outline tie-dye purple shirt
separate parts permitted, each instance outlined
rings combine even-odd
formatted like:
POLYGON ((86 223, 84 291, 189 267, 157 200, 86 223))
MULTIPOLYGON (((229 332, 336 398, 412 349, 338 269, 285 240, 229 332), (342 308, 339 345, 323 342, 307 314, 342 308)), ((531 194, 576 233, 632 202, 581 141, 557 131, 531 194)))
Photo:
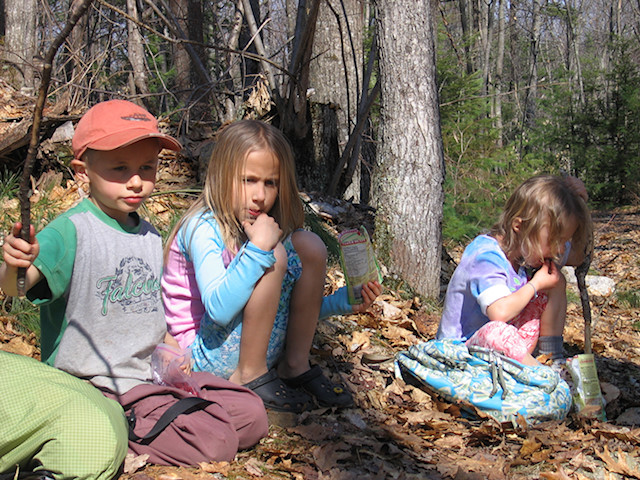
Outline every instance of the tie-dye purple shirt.
POLYGON ((516 272, 497 242, 495 238, 487 235, 479 235, 466 247, 460 262, 453 275, 447 289, 444 308, 438 331, 437 338, 445 338, 468 339, 489 320, 486 314, 487 307, 496 301, 511 294, 527 283, 527 277, 523 267, 516 272))

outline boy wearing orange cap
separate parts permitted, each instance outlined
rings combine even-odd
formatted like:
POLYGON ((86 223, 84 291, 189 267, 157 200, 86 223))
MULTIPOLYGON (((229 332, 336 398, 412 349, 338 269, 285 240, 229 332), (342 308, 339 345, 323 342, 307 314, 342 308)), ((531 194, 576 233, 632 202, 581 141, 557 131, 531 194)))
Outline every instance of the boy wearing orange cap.
MULTIPOLYGON (((16 238, 20 225, 16 224, 3 245, 5 262, 0 268, 0 286, 8 295, 16 295, 16 272, 19 267, 26 268, 27 297, 40 306, 42 361, 87 380, 124 405, 140 391, 147 391, 151 383, 150 358, 155 346, 165 341, 174 342, 167 333, 160 290, 162 267, 162 239, 153 226, 135 213, 154 188, 160 150, 164 148, 178 151, 181 147, 177 140, 159 131, 156 119, 144 109, 128 101, 112 100, 95 105, 80 119, 72 142, 74 158, 71 164, 78 178, 90 184, 90 197, 57 218, 29 241, 16 238)), ((216 422, 211 423, 212 414, 194 420, 195 428, 205 425, 213 430, 201 443, 183 440, 173 423, 159 435, 143 445, 130 442, 130 448, 137 454, 148 453, 152 463, 189 465, 202 461, 233 459, 237 449, 252 446, 267 433, 267 421, 261 399, 249 391, 210 375, 193 374, 196 381, 214 388, 215 392, 203 389, 203 396, 215 402, 205 410, 215 409, 216 422)), ((137 417, 142 417, 141 406, 136 408, 137 417)), ((179 417, 195 417, 203 411, 179 417)))

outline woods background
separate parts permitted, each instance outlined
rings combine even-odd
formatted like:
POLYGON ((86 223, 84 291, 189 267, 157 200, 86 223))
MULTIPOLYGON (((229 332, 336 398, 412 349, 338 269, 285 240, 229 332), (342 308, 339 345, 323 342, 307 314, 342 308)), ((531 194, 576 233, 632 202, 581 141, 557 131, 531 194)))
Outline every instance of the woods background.
MULTIPOLYGON (((637 204, 640 192, 640 0, 394 0, 247 0, 225 1, 165 0, 95 0, 57 54, 41 138, 48 139, 63 122, 76 120, 89 105, 111 98, 125 98, 146 106, 185 146, 183 158, 195 164, 202 161, 220 125, 244 117, 265 119, 283 130, 294 146, 300 187, 308 192, 351 200, 376 210, 375 240, 381 260, 420 294, 436 298, 440 291, 440 264, 442 244, 464 243, 492 223, 508 195, 522 179, 535 173, 567 171, 585 180, 594 208, 637 204)), ((70 6, 68 1, 2 0, 0 33, 3 37, 1 75, 14 98, 28 98, 37 92, 44 53, 66 22, 70 6)), ((0 138, 3 186, 20 170, 25 156, 29 115, 2 117, 18 133, 0 138)), ((55 168, 68 177, 69 150, 40 156, 34 176, 55 168)))

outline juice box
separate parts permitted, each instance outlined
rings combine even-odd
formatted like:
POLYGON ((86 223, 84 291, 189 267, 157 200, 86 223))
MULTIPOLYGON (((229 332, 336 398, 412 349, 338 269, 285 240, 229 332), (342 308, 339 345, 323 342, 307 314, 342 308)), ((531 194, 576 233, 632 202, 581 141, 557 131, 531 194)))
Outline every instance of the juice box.
POLYGON ((371 281, 377 281, 382 282, 382 277, 378 263, 367 231, 362 226, 358 229, 352 229, 344 231, 338 236, 338 240, 340 248, 340 260, 345 276, 348 292, 349 303, 353 305, 362 303, 362 285, 371 281))

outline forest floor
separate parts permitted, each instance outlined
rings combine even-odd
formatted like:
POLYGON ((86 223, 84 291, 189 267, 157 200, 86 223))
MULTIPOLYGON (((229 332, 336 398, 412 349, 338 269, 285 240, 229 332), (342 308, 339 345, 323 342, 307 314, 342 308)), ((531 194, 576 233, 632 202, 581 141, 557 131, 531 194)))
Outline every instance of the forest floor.
MULTIPOLYGON (((147 465, 144 458, 128 457, 122 480, 260 479, 333 480, 370 479, 619 479, 640 477, 640 207, 595 213, 595 250, 591 272, 615 279, 618 293, 606 298, 592 298, 593 349, 603 389, 609 398, 606 422, 587 419, 571 413, 567 419, 529 427, 500 424, 491 419, 468 418, 455 406, 395 378, 393 368, 394 354, 435 336, 441 306, 425 303, 401 290, 389 286, 367 314, 335 317, 320 323, 311 360, 348 385, 354 395, 355 407, 346 410, 318 409, 293 417, 274 417, 268 436, 252 449, 240 452, 232 463, 212 463, 190 468, 167 467, 147 465)), ((0 349, 39 358, 36 335, 21 332, 16 318, 6 313, 0 317, 0 349)), ((570 293, 564 346, 570 355, 584 352, 584 319, 576 291, 570 293)), ((168 222, 176 206, 185 207, 190 200, 168 193, 152 198, 146 208, 154 222, 168 222)), ((159 172, 159 192, 186 185, 192 178, 190 169, 169 160, 159 172)), ((77 186, 69 182, 69 187, 49 189, 48 208, 65 209, 79 198, 77 186)), ((329 269, 327 289, 337 288, 344 280, 336 267, 329 269)), ((17 201, 11 200, 0 206, 5 211, 17 210, 17 201)), ((446 249, 454 259, 460 258, 461 246, 446 249)), ((7 301, 0 292, 0 304, 7 301)))

